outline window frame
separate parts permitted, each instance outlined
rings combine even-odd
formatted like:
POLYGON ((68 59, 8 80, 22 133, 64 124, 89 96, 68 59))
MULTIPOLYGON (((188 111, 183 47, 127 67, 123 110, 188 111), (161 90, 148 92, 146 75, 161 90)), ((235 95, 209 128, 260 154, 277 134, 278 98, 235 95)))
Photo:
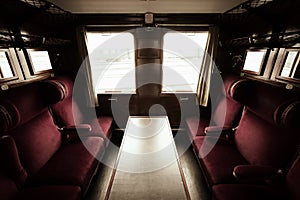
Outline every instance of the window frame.
POLYGON ((279 80, 291 82, 300 83, 300 78, 297 78, 291 77, 292 74, 296 72, 298 67, 299 67, 300 61, 300 48, 286 48, 284 51, 279 65, 279 69, 276 75, 276 79, 279 80), (283 70, 286 63, 286 62, 288 55, 291 52, 297 52, 297 54, 294 60, 288 77, 284 76, 281 76, 281 74, 283 70))
POLYGON ((262 75, 268 59, 268 54, 269 50, 267 49, 247 49, 244 56, 244 59, 241 71, 243 73, 257 76, 261 76, 262 75), (258 72, 244 69, 244 67, 245 65, 248 52, 264 52, 264 54, 260 65, 259 68, 258 72))
MULTIPOLYGON (((10 77, 4 78, 2 72, 0 74, 0 83, 12 81, 19 79, 19 75, 16 69, 16 66, 15 66, 18 61, 17 62, 17 57, 15 53, 13 48, 2 48, 1 47, 0 52, 4 52, 6 56, 8 62, 12 73, 13 75, 13 77, 10 77)), ((1 68, 0 70, 1 72, 1 68)))

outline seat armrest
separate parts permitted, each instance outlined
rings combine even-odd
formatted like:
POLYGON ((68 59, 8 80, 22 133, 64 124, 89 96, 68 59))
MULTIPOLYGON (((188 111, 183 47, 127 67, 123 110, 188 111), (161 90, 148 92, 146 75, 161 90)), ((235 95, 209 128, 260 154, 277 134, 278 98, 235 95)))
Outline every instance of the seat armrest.
POLYGON ((233 139, 233 135, 235 130, 233 127, 229 126, 208 126, 210 127, 206 127, 204 131, 207 136, 220 136, 220 137, 228 140, 232 140, 233 139))
POLYGON ((241 182, 252 183, 263 183, 274 184, 276 179, 276 181, 283 176, 283 173, 281 169, 278 169, 270 166, 256 165, 239 165, 235 167, 233 171, 233 175, 237 180, 241 182))
POLYGON ((92 129, 90 125, 88 124, 77 124, 79 125, 75 125, 63 127, 59 130, 64 131, 73 131, 77 130, 78 132, 82 131, 91 132, 92 129))
POLYGON ((79 125, 75 125, 63 127, 59 129, 62 135, 62 138, 64 143, 75 142, 80 141, 80 138, 83 137, 94 136, 94 134, 90 131, 92 130, 90 125, 88 124, 77 124, 79 125))

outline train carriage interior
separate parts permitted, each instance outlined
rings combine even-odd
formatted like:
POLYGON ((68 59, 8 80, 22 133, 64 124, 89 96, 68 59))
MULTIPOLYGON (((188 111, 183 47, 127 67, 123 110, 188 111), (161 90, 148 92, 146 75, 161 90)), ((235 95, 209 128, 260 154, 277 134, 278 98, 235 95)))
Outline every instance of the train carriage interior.
POLYGON ((0 200, 111 200, 152 199, 205 200, 300 200, 300 194, 300 72, 300 0, 295 0, 139 0, 0 0, 0 200))

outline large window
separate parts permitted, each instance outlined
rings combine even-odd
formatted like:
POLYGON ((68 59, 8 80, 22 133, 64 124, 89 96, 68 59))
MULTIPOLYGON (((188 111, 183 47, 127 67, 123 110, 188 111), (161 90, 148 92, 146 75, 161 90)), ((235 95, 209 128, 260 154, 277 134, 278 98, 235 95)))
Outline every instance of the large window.
POLYGON ((183 33, 171 32, 165 34, 163 44, 163 85, 162 92, 187 92, 196 93, 200 70, 207 41, 208 36, 208 32, 185 32, 183 33))
POLYGON ((134 36, 130 33, 116 33, 94 32, 87 32, 87 44, 91 66, 92 76, 94 86, 97 93, 135 93, 135 73, 134 50, 134 36))

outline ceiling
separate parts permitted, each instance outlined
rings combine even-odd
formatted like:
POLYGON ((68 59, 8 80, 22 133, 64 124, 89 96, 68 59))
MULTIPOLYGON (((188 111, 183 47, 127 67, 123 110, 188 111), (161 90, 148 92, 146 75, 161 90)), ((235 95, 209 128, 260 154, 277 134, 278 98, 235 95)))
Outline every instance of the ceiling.
POLYGON ((58 6, 65 10, 69 11, 73 13, 143 13, 147 12, 160 13, 222 13, 245 1, 246 0, 47 0, 58 6))

